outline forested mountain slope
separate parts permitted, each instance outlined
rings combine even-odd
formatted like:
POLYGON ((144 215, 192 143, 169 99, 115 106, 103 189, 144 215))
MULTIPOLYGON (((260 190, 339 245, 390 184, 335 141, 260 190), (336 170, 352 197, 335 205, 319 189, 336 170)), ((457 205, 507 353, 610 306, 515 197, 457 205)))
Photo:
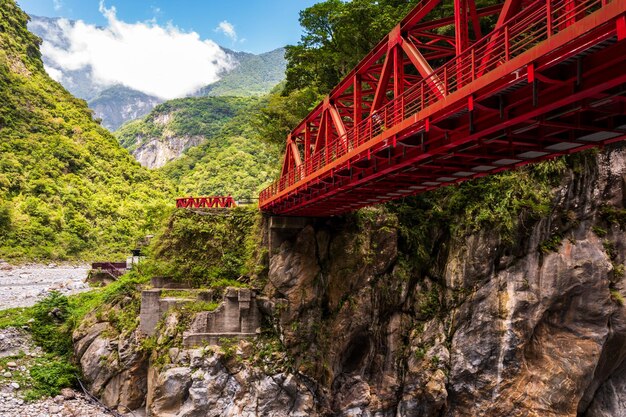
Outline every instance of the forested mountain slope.
POLYGON ((142 168, 109 132, 92 119, 92 112, 84 101, 75 98, 44 72, 39 47, 40 40, 26 29, 28 17, 12 0, 0 0, 0 138, 0 258, 95 258, 124 253, 140 237, 151 231, 161 217, 170 194, 169 183, 158 174, 142 168))
POLYGON ((151 168, 158 168, 177 185, 179 194, 210 194, 225 195, 230 193, 237 198, 254 198, 261 187, 271 181, 278 168, 278 147, 265 142, 259 133, 258 127, 260 110, 267 105, 267 99, 236 97, 195 97, 168 101, 158 106, 145 118, 128 123, 115 133, 121 144, 132 152, 141 163, 151 168))
POLYGON ((285 59, 285 48, 280 48, 258 55, 242 52, 226 51, 234 57, 238 64, 233 70, 227 73, 218 81, 202 88, 194 95, 199 96, 239 96, 243 97, 252 96, 259 96, 267 94, 273 88, 285 78, 285 71, 287 63, 285 59))

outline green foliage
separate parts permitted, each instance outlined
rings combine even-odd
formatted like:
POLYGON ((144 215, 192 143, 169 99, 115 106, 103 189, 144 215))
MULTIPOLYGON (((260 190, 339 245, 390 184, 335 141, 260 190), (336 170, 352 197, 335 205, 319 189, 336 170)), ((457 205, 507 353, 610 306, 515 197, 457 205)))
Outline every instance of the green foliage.
POLYGON ((157 106, 144 118, 127 123, 118 129, 115 134, 122 145, 129 150, 133 150, 144 141, 156 138, 164 139, 173 136, 190 136, 201 135, 211 139, 218 135, 225 122, 232 118, 241 110, 248 107, 252 99, 236 97, 201 97, 199 98, 185 98, 170 100, 157 106))
POLYGON ((180 311, 184 314, 191 315, 200 312, 213 311, 219 307, 221 303, 217 302, 195 301, 196 302, 186 303, 180 307, 180 311))
MULTIPOLYGON (((18 368, 12 370, 10 379, 7 379, 1 382, 7 382, 12 381, 18 383, 23 396, 26 401, 33 401, 45 396, 51 396, 58 395, 61 389, 65 387, 73 387, 76 383, 76 377, 78 370, 75 366, 68 362, 66 358, 51 354, 47 354, 42 357, 30 357, 21 352, 18 355, 9 357, 0 358, 0 367, 7 370, 7 362, 12 361, 18 363, 18 368), (22 367, 26 367, 26 371, 21 371, 22 367)), ((4 378, 0 376, 0 381, 4 378)))
POLYGON ((27 325, 28 320, 31 318, 31 308, 11 308, 13 309, 0 310, 0 329, 3 329, 7 327, 21 327, 27 325))
POLYGON ((603 246, 605 251, 611 260, 613 261, 615 260, 617 256, 617 252, 615 247, 615 243, 609 240, 604 240, 603 242, 603 246))
POLYGON ((256 208, 233 208, 221 215, 203 215, 185 210, 178 210, 172 214, 165 229, 154 240, 152 255, 155 260, 150 268, 152 274, 169 276, 182 281, 190 281, 201 286, 216 287, 236 286, 248 282, 246 277, 242 282, 240 278, 248 274, 247 266, 252 255, 245 243, 249 235, 255 233, 256 219, 260 214, 256 208))
POLYGON ((133 330, 136 325, 139 312, 140 287, 149 281, 149 277, 132 271, 106 287, 98 288, 91 291, 77 294, 67 297, 55 291, 51 292, 48 296, 30 308, 18 308, 0 311, 0 328, 28 326, 33 336, 34 341, 48 352, 60 355, 69 355, 71 351, 71 333, 88 313, 99 310, 106 306, 116 305, 126 301, 126 306, 110 314, 108 318, 114 326, 121 330, 133 330))
POLYGON ((552 188, 565 168, 565 161, 557 160, 526 167, 466 182, 387 204, 387 208, 398 217, 401 250, 414 267, 428 268, 434 252, 440 249, 439 245, 450 236, 462 238, 466 235, 482 230, 489 230, 500 235, 504 241, 513 242, 520 230, 527 222, 549 214, 552 206, 552 188))
POLYGON ((406 15, 417 2, 416 0, 355 0, 348 2, 337 0, 325 0, 300 12, 300 24, 305 32, 297 46, 287 46, 285 56, 288 62, 286 71, 287 81, 286 91, 290 92, 311 86, 324 95, 328 92, 406 15))
POLYGON ((35 400, 42 397, 59 395, 61 388, 72 387, 76 385, 76 377, 79 372, 78 368, 64 359, 53 355, 46 355, 46 357, 37 359, 35 363, 30 369, 30 375, 32 379, 33 386, 25 395, 25 400, 35 400))
POLYGON ((231 358, 235 357, 237 349, 238 340, 234 338, 223 337, 219 339, 220 350, 221 349, 223 353, 223 357, 227 360, 231 358))
POLYGON ((424 346, 420 346, 416 347, 414 352, 414 356, 417 361, 421 361, 425 356, 427 352, 427 348, 424 346))
POLYGON ((551 236, 551 237, 540 243, 539 247, 539 251, 545 254, 552 252, 557 252, 562 242, 563 237, 559 234, 556 234, 551 236))
POLYGON ((440 312, 441 308, 440 294, 439 290, 437 286, 433 285, 433 287, 428 291, 422 294, 423 296, 419 303, 418 308, 418 312, 421 320, 427 321, 433 318, 440 312))
POLYGON ((26 30, 27 15, 19 9, 13 0, 0 0, 0 89, 0 214, 0 258, 54 258, 59 259, 104 258, 123 254, 140 237, 152 232, 154 226, 160 222, 162 207, 169 202, 170 185, 157 173, 152 173, 140 166, 117 142, 111 134, 95 122, 85 102, 73 97, 45 73, 38 48, 40 40, 26 30))
POLYGON ((603 237, 607 235, 608 231, 604 228, 600 226, 593 226, 592 229, 594 233, 600 237, 603 237))
POLYGON ((602 218, 611 224, 619 225, 623 230, 626 225, 626 209, 616 207, 608 205, 602 205, 600 209, 600 214, 602 218))
POLYGON ((285 84, 281 84, 270 94, 266 106, 262 108, 254 124, 263 140, 267 143, 272 144, 278 144, 284 147, 285 139, 290 131, 296 127, 314 108, 317 103, 324 97, 312 87, 304 87, 300 89, 294 90, 287 94, 282 93, 285 84))
POLYGON ((52 291, 50 295, 39 302, 33 307, 32 314, 33 321, 30 326, 30 330, 34 341, 46 351, 61 356, 69 356, 72 351, 71 329, 64 325, 70 314, 68 298, 56 291, 52 291))
POLYGON ((624 298, 621 294, 617 289, 610 289, 611 299, 619 305, 622 306, 624 306, 624 298))
POLYGON ((135 329, 139 323, 140 297, 140 288, 149 281, 150 275, 140 273, 134 270, 124 275, 114 282, 104 287, 87 292, 74 295, 68 297, 70 315, 67 320, 69 328, 73 329, 78 326, 84 317, 91 312, 99 312, 107 308, 107 319, 119 333, 129 333, 135 329), (119 306, 111 310, 110 306, 119 306))
POLYGON ((173 136, 202 136, 207 139, 200 145, 187 150, 181 157, 165 165, 160 171, 176 185, 179 195, 225 195, 230 194, 237 199, 253 199, 257 197, 260 190, 272 181, 278 169, 279 147, 262 141, 256 121, 267 100, 255 98, 219 97, 203 97, 182 99, 169 101, 158 106, 144 119, 132 122, 119 129, 116 133, 123 146, 132 150, 145 141, 157 138, 164 140, 173 136))
POLYGON ((24 390, 26 400, 35 400, 45 396, 53 396, 58 394, 61 388, 74 386, 79 370, 73 363, 72 332, 89 312, 95 311, 98 315, 102 310, 107 310, 107 319, 119 333, 132 331, 138 324, 140 294, 138 287, 148 281, 148 277, 133 271, 108 286, 68 297, 62 295, 58 292, 54 292, 30 308, 23 308, 0 311, 0 328, 28 326, 34 342, 45 350, 46 356, 38 358, 18 358, 26 361, 26 365, 30 372, 28 375, 14 375, 24 390))

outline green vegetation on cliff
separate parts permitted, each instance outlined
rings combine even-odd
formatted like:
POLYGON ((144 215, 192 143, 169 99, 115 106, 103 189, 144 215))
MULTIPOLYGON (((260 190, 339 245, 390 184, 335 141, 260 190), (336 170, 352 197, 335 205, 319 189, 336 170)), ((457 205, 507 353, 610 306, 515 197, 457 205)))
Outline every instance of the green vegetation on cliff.
POLYGON ((154 239, 151 249, 151 261, 146 266, 152 274, 170 276, 180 281, 187 281, 202 286, 216 287, 235 286, 249 284, 252 277, 263 273, 264 262, 256 262, 267 254, 261 248, 262 217, 256 208, 237 207, 226 212, 204 214, 183 210, 176 210, 170 217, 165 228, 154 239))
POLYGON ((191 136, 200 135, 210 138, 217 136, 224 124, 242 110, 250 105, 252 99, 236 97, 203 97, 201 98, 186 98, 171 100, 156 106, 146 117, 128 123, 121 127, 115 134, 122 146, 132 151, 144 141, 156 138, 162 140, 175 136, 191 136))
POLYGON ((17 258, 97 258, 124 253, 136 239, 152 231, 160 221, 163 207, 171 194, 168 184, 162 177, 139 166, 108 131, 92 120, 92 114, 85 102, 73 97, 45 73, 39 51, 39 39, 26 30, 27 16, 12 0, 0 0, 0 166, 0 257, 17 258))
POLYGON ((177 184, 179 193, 186 195, 191 194, 211 194, 224 195, 230 193, 237 199, 255 199, 262 188, 271 182, 278 173, 280 147, 266 143, 259 134, 257 127, 258 115, 267 102, 264 98, 251 102, 223 125, 218 134, 197 147, 189 149, 181 158, 171 162, 162 168, 163 174, 177 184))

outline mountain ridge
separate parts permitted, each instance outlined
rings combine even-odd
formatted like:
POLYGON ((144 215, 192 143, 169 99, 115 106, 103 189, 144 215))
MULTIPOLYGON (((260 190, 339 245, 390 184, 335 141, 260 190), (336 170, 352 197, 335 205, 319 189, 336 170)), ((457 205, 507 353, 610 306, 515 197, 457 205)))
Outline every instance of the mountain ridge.
MULTIPOLYGON (((90 66, 76 70, 62 69, 47 53, 47 43, 57 48, 69 49, 69 41, 65 36, 59 22, 64 19, 30 15, 29 30, 42 39, 43 59, 46 70, 52 78, 59 82, 72 94, 87 101, 88 105, 102 121, 102 125, 112 131, 116 130, 125 123, 146 116, 157 104, 167 101, 123 85, 103 85, 95 82, 91 74, 92 70, 90 66)), ((224 73, 218 81, 200 88, 187 96, 201 97, 206 95, 217 96, 259 96, 267 93, 285 77, 286 62, 284 58, 284 48, 278 48, 258 55, 245 52, 236 51, 220 46, 221 49, 238 62, 232 70, 224 73)), ((76 21, 65 19, 72 26, 76 21)))

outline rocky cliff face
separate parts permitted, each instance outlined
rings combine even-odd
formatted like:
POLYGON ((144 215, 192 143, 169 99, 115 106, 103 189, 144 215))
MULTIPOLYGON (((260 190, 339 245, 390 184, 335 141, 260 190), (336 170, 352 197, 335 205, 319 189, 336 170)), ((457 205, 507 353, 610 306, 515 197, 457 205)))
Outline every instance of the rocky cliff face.
MULTIPOLYGON (((483 230, 470 235, 432 235, 430 261, 415 266, 410 251, 399 243, 398 218, 380 209, 346 219, 316 220, 282 243, 271 256, 269 279, 263 291, 270 301, 264 308, 268 328, 275 327, 283 347, 260 360, 265 349, 252 349, 247 341, 228 349, 170 350, 167 366, 151 370, 140 392, 147 392, 147 409, 155 416, 237 415, 256 416, 282 415, 337 416, 576 416, 587 417, 626 416, 626 324, 624 264, 626 257, 626 241, 621 227, 626 225, 625 199, 626 151, 621 146, 585 158, 576 169, 568 171, 554 194, 553 213, 541 219, 522 219, 523 226, 513 242, 506 241, 493 230, 483 230)), ((103 354, 99 336, 76 345, 84 370, 94 373, 91 386, 98 386, 99 365, 86 357, 103 354)))
POLYGON ((130 120, 135 120, 148 114, 156 105, 160 104, 163 100, 153 96, 119 85, 107 88, 88 100, 89 107, 94 110, 96 117, 102 119, 102 125, 113 132, 126 122, 130 120))
POLYGON ((202 136, 174 136, 165 138, 152 138, 147 140, 143 140, 139 146, 131 152, 135 158, 142 166, 153 169, 162 167, 168 162, 178 158, 188 149, 192 147, 197 146, 206 139, 202 136))

